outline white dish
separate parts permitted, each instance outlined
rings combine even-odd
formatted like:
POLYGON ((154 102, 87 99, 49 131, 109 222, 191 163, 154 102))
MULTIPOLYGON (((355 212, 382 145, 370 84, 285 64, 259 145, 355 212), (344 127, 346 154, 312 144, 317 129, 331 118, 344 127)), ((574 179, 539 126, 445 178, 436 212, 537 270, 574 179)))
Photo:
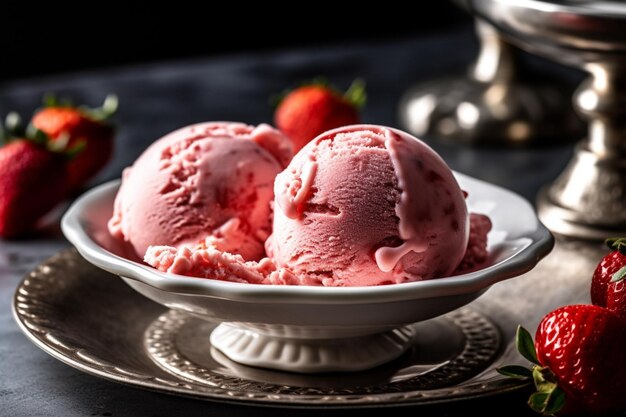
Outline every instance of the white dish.
POLYGON ((456 172, 460 186, 469 192, 468 202, 469 210, 489 215, 494 226, 489 236, 490 259, 484 268, 467 274, 419 282, 373 287, 348 287, 269 286, 228 282, 179 276, 158 271, 140 262, 130 248, 111 238, 106 227, 120 181, 113 181, 89 191, 74 203, 62 220, 62 228, 65 235, 85 259, 98 267, 122 277, 128 285, 143 295, 170 308, 187 312, 206 319, 229 323, 220 325, 212 335, 211 343, 234 361, 250 365, 301 372, 347 371, 367 369, 397 357, 412 343, 413 333, 408 324, 436 317, 473 301, 496 282, 520 275, 532 269, 553 248, 553 236, 538 220, 531 205, 517 194, 456 172))

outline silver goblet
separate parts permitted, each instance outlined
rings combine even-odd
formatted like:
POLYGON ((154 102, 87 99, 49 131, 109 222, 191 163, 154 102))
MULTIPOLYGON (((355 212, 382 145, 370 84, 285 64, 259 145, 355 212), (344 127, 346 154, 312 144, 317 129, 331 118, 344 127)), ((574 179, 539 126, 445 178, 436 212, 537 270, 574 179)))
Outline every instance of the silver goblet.
POLYGON ((566 169, 554 182, 543 189, 538 200, 539 215, 546 225, 558 234, 593 239, 626 234, 626 3, 621 1, 573 0, 550 1, 538 0, 469 0, 473 11, 503 32, 511 41, 530 51, 560 62, 589 71, 590 77, 580 85, 574 96, 574 104, 577 111, 589 123, 588 137, 579 144, 572 159, 566 169))
MULTIPOLYGON (((494 28, 483 21, 476 20, 476 30, 480 43, 480 52, 474 64, 469 67, 467 75, 425 81, 409 90, 400 103, 400 120, 403 127, 418 136, 423 136, 470 144, 498 144, 503 145, 550 144, 574 136, 581 125, 569 107, 570 88, 558 80, 530 80, 523 77, 518 57, 519 51, 504 40, 494 28)), ((454 0, 461 8, 468 9, 467 0, 454 0)))

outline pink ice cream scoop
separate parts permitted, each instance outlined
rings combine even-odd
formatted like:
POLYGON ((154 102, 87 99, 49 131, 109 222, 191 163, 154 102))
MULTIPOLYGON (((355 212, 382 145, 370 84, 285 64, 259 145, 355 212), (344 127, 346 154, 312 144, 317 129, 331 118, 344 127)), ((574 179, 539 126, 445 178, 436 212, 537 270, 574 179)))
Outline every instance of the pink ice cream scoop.
POLYGON ((445 162, 428 146, 411 135, 384 126, 361 125, 344 127, 324 133, 300 150, 285 170, 276 177, 273 232, 265 244, 268 257, 258 262, 248 262, 239 256, 223 252, 208 242, 195 248, 151 247, 146 254, 145 261, 164 272, 242 282, 265 284, 344 286, 366 286, 399 283, 447 276, 474 268, 487 258, 486 241, 491 224, 486 216, 472 215, 472 239, 468 243, 470 222, 463 192, 445 162))
POLYGON ((263 244, 271 230, 271 206, 274 178, 284 167, 291 157, 291 146, 288 139, 277 130, 267 125, 255 127, 239 123, 214 122, 192 125, 173 132, 158 140, 145 151, 132 166, 124 171, 122 184, 115 201, 113 218, 108 222, 111 235, 131 243, 138 255, 142 258, 150 245, 192 246, 207 242, 217 249, 241 255, 246 259, 260 259, 264 254, 263 244))
POLYGON ((451 275, 465 254, 469 233, 469 221, 464 194, 446 163, 426 144, 409 134, 386 127, 370 125, 359 125, 340 128, 321 135, 302 149, 275 181, 275 210, 272 234, 266 244, 266 250, 278 267, 287 269, 297 276, 328 286, 364 286, 407 282, 451 275))

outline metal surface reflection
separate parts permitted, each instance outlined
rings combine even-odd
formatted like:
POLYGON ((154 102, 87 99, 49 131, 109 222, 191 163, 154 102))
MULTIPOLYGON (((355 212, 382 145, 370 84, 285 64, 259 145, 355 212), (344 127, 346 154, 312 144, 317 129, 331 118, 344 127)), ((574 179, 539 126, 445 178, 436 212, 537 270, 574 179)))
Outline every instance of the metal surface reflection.
MULTIPOLYGON (((580 125, 569 105, 570 88, 559 80, 537 77, 528 80, 519 69, 518 51, 504 40, 492 26, 482 21, 476 21, 476 31, 480 41, 480 52, 474 64, 470 66, 465 76, 430 80, 415 86, 407 92, 400 103, 400 120, 404 128, 418 136, 438 138, 453 142, 473 144, 494 144, 512 146, 532 144, 551 144, 564 141, 576 135, 580 125)), ((454 1, 463 8, 469 7, 466 1, 454 1)))
POLYGON ((620 1, 588 1, 584 0, 551 2, 541 0, 471 0, 470 4, 473 10, 500 30, 513 42, 528 50, 557 61, 585 69, 591 76, 580 85, 574 96, 574 104, 577 111, 588 123, 588 137, 579 144, 573 158, 563 173, 551 184, 543 189, 538 200, 539 216, 554 231, 565 235, 594 239, 604 238, 609 235, 626 234, 626 80, 623 75, 626 68, 626 4, 620 1))

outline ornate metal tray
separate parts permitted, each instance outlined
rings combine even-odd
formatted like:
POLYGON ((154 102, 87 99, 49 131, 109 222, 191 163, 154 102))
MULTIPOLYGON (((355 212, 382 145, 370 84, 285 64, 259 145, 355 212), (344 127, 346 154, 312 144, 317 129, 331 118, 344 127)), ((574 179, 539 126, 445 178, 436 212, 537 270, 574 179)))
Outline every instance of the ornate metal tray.
POLYGON ((544 314, 555 306, 587 300, 590 275, 602 250, 601 245, 585 246, 579 243, 558 242, 555 251, 533 271, 519 278, 498 284, 470 306, 436 319, 414 325, 417 336, 411 349, 395 361, 366 372, 307 375, 267 370, 236 364, 209 347, 208 336, 216 324, 178 312, 170 311, 136 293, 119 279, 87 263, 73 250, 64 251, 44 262, 24 278, 14 297, 14 315, 22 330, 35 344, 54 357, 82 371, 117 382, 171 394, 214 400, 273 406, 340 407, 423 404, 493 395, 522 387, 520 382, 504 379, 494 369, 505 363, 525 364, 511 345, 517 323, 534 328, 544 314))

